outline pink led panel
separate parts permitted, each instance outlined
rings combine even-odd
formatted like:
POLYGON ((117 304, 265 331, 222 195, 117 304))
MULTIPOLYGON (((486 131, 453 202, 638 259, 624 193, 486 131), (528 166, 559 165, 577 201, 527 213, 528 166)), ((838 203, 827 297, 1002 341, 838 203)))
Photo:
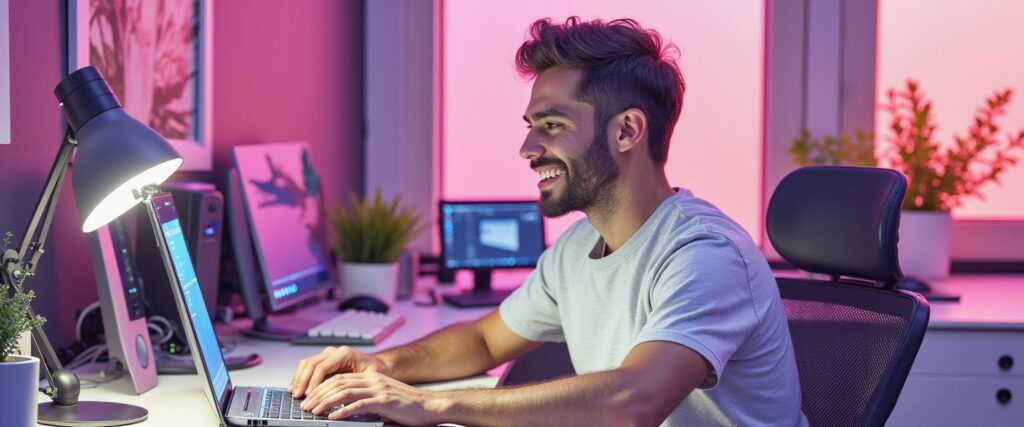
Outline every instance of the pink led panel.
MULTIPOLYGON (((523 0, 498 2, 463 0, 444 1, 443 24, 442 196, 448 198, 537 198, 537 176, 517 154, 526 132, 522 119, 532 82, 519 79, 514 68, 514 55, 532 21, 543 16, 561 20, 574 14, 586 19, 631 17, 677 44, 682 52, 680 63, 687 85, 682 116, 674 134, 667 169, 671 184, 692 189, 697 195, 712 201, 746 228, 759 242, 763 227, 761 215, 764 6, 762 1, 730 1, 726 2, 665 0, 636 2, 523 0)), ((550 242, 581 215, 569 215, 547 222, 550 242)))
MULTIPOLYGON (((878 66, 877 100, 884 102, 886 89, 892 87, 904 88, 907 77, 917 80, 928 97, 933 100, 933 114, 938 127, 936 134, 938 140, 951 143, 953 134, 964 136, 974 113, 995 90, 1011 86, 1015 92, 1007 114, 1000 122, 1006 132, 1020 130, 1024 125, 1024 34, 1020 23, 1024 15, 1024 2, 1004 0, 880 0, 879 5, 878 66)), ((986 200, 969 198, 963 207, 953 212, 957 219, 1009 219, 1024 220, 1024 163, 1004 173, 1001 185, 988 184, 983 190, 986 200)), ((889 117, 887 112, 876 115, 876 131, 884 137, 889 117)))

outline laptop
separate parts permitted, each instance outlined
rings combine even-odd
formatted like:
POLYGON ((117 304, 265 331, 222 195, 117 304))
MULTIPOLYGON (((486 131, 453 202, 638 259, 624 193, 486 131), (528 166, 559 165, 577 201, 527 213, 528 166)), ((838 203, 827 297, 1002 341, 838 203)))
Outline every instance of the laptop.
POLYGON ((147 208, 156 233, 158 237, 156 241, 168 273, 174 296, 197 370, 205 378, 203 390, 217 412, 223 425, 300 426, 327 426, 334 427, 349 426, 366 427, 383 425, 383 419, 373 415, 361 415, 343 420, 329 420, 324 416, 317 416, 299 409, 301 401, 293 399, 284 388, 233 386, 191 261, 171 193, 162 193, 153 197, 147 208))

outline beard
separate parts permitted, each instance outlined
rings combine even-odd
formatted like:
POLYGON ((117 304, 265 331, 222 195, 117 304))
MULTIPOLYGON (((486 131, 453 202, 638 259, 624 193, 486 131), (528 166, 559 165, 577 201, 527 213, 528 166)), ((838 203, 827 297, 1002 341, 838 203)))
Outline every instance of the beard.
POLYGON ((541 166, 545 164, 561 165, 564 170, 564 189, 560 197, 556 197, 553 190, 541 191, 540 208, 542 215, 550 218, 559 217, 573 211, 585 211, 603 207, 614 197, 609 186, 614 182, 621 172, 607 145, 606 138, 607 132, 603 129, 596 137, 580 159, 568 159, 568 166, 556 159, 538 159, 532 166, 541 166))

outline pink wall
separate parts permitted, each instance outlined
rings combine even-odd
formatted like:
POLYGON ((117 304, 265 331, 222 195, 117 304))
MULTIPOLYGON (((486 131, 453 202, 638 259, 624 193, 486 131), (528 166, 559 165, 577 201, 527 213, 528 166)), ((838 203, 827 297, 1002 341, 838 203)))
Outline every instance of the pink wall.
MULTIPOLYGON (((10 59, 12 144, 0 146, 0 235, 7 231, 14 232, 14 242, 20 242, 60 145, 63 131, 61 113, 52 91, 62 77, 60 1, 32 1, 16 0, 10 2, 10 59)), ((33 306, 47 319, 45 330, 55 344, 67 343, 73 336, 74 311, 97 299, 86 236, 80 232, 81 226, 70 187, 66 181, 58 202, 45 253, 41 258, 36 276, 25 283, 38 294, 33 306)))
POLYGON ((214 47, 214 182, 221 183, 226 170, 231 166, 231 147, 237 144, 290 141, 309 141, 314 165, 320 173, 328 206, 347 199, 348 192, 362 192, 363 81, 363 6, 360 0, 306 0, 299 2, 283 0, 217 0, 215 4, 214 47))
MULTIPOLYGON (((442 195, 449 198, 537 198, 536 175, 518 155, 518 149, 526 132, 521 117, 528 101, 531 82, 520 80, 514 69, 514 53, 523 40, 530 23, 543 16, 560 20, 575 13, 586 19, 632 17, 678 45, 682 53, 680 63, 687 85, 683 111, 673 138, 667 169, 671 184, 692 189, 698 196, 711 200, 740 223, 759 241, 761 234, 762 120, 764 12, 762 1, 722 2, 663 0, 642 2, 521 0, 514 2, 482 2, 467 0, 447 0, 444 4, 442 195)), ((550 241, 582 215, 569 215, 548 222, 550 241)))
MULTIPOLYGON (((265 141, 304 140, 311 142, 328 201, 339 201, 350 191, 362 190, 362 2, 358 0, 254 1, 216 0, 214 14, 214 132, 215 168, 213 172, 181 174, 177 179, 200 179, 219 183, 229 162, 231 145, 265 141)), ((61 113, 53 97, 53 89, 62 77, 61 2, 56 0, 18 0, 10 2, 12 145, 0 145, 0 235, 10 229, 19 241, 55 156, 63 130, 61 113)), ((46 328, 57 347, 72 342, 76 311, 97 300, 90 254, 73 199, 70 183, 66 181, 57 209, 47 248, 35 277, 27 283, 39 294, 35 306, 48 320, 46 328)))
MULTIPOLYGON (((1001 120, 1004 132, 1017 131, 1024 127, 1024 42, 1020 22, 1024 14, 1024 2, 997 0, 964 1, 954 0, 879 0, 878 70, 877 100, 884 103, 886 90, 891 87, 904 88, 906 79, 912 78, 918 81, 926 95, 934 101, 933 114, 938 126, 935 139, 951 143, 953 135, 965 135, 974 113, 995 90, 1011 86, 1015 91, 1007 116, 1001 120)), ((1019 165, 1003 174, 1002 185, 990 184, 983 188, 985 200, 969 198, 963 207, 953 212, 957 219, 1024 219, 1024 166, 1019 165)), ((876 118, 876 132, 884 137, 889 115, 880 112, 876 118)))

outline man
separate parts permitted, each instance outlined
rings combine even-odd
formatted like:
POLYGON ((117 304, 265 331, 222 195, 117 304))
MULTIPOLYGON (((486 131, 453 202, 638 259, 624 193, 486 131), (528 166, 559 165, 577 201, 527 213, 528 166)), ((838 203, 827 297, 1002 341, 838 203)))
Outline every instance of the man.
POLYGON ((330 348, 301 362, 288 389, 297 398, 305 396, 304 408, 318 413, 342 403, 348 405, 330 415, 337 419, 368 411, 408 425, 450 422, 471 425, 744 425, 800 426, 808 424, 800 409, 800 393, 793 351, 776 284, 763 256, 743 229, 711 204, 670 186, 663 171, 670 137, 681 110, 684 87, 681 74, 656 33, 630 20, 583 22, 574 17, 559 25, 543 19, 532 24, 530 38, 516 53, 519 72, 535 79, 525 117, 529 130, 519 153, 540 176, 541 211, 549 217, 580 209, 587 214, 546 251, 524 285, 493 312, 477 321, 451 326, 411 344, 370 355, 346 347, 330 348), (517 388, 436 392, 415 389, 406 383, 448 380, 478 374, 539 346, 542 341, 564 341, 568 345, 577 376, 517 388))

